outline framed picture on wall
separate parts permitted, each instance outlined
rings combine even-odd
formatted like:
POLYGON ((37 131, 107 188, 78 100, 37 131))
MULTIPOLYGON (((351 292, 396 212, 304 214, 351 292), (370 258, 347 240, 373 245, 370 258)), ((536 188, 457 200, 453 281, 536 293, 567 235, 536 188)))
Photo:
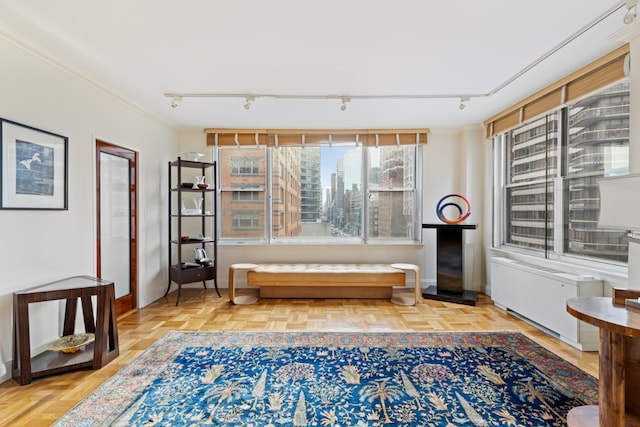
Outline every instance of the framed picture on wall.
POLYGON ((0 175, 1 179, 0 194, 0 209, 17 209, 68 210, 68 199, 67 195, 68 187, 67 179, 68 171, 68 138, 63 136, 4 119, 0 119, 0 175))

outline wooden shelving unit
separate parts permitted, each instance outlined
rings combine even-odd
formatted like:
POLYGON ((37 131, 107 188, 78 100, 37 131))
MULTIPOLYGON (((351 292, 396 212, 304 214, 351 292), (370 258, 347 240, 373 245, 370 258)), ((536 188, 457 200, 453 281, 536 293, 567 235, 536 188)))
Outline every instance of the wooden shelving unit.
POLYGON ((170 292, 172 282, 178 284, 177 306, 180 300, 182 285, 201 281, 206 289, 206 281, 213 280, 216 292, 220 296, 217 283, 217 224, 215 216, 217 210, 216 187, 216 163, 182 160, 179 156, 176 161, 169 162, 169 257, 169 280, 165 296, 170 292), (185 168, 200 172, 201 176, 207 176, 209 186, 205 188, 193 188, 184 184, 185 168), (187 248, 193 249, 195 247, 208 248, 207 256, 211 261, 211 265, 200 265, 195 260, 187 261, 188 257, 186 252, 187 248), (189 195, 202 197, 203 201, 199 210, 184 207, 190 202, 184 199, 189 195), (188 220, 191 229, 197 228, 201 236, 191 236, 183 240, 183 227, 188 220), (211 210, 206 210, 209 205, 211 210))

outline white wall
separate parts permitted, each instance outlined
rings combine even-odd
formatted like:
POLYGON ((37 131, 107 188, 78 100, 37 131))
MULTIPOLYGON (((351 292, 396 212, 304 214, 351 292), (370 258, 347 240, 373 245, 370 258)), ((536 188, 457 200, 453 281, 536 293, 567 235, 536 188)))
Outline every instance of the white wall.
MULTIPOLYGON (((138 186, 139 230, 138 237, 139 305, 144 306, 162 296, 166 290, 167 226, 166 212, 167 162, 177 154, 177 134, 175 130, 86 81, 73 76, 63 69, 26 48, 0 38, 0 117, 69 137, 68 203, 69 209, 65 211, 46 211, 0 210, 0 381, 9 378, 3 372, 12 356, 12 292, 74 275, 96 275, 95 181, 95 138, 100 139, 138 151, 138 186)), ((59 303, 32 305, 32 348, 36 348, 59 336, 59 303)))
MULTIPOLYGON (((26 47, 0 38, 0 117, 66 136, 69 140, 69 209, 65 211, 21 211, 0 210, 0 354, 0 382, 9 378, 12 353, 12 292, 75 275, 94 275, 96 270, 95 147, 96 138, 138 151, 139 230, 138 235, 138 305, 142 307, 162 297, 167 285, 167 163, 183 150, 195 150, 209 153, 202 130, 177 131, 84 79, 79 78, 26 47)), ((459 192, 468 196, 474 208, 468 222, 483 224, 483 195, 477 184, 484 178, 483 151, 488 145, 477 128, 458 130, 433 130, 423 153, 423 222, 438 222, 434 206, 443 195, 459 192)), ((237 262, 306 262, 336 262, 348 260, 355 262, 404 262, 419 264, 422 270, 422 287, 435 283, 435 230, 424 230, 424 246, 403 245, 399 246, 370 245, 364 246, 335 245, 317 246, 310 250, 308 246, 220 246, 219 287, 226 287, 228 266, 237 262)), ((32 348, 40 348, 60 334, 61 304, 56 302, 32 306, 32 348)), ((484 246, 481 233, 468 238, 470 258, 467 288, 481 290, 484 282, 482 263, 484 246)))
MULTIPOLYGON (((432 130, 428 137, 428 142, 423 151, 423 223, 440 223, 434 210, 438 200, 449 193, 460 193, 469 197, 473 214, 467 219, 466 223, 478 223, 481 230, 484 219, 483 181, 485 172, 484 153, 489 144, 483 138, 482 128, 478 126, 457 130, 432 130)), ((382 263, 399 262, 412 263, 420 266, 422 287, 436 283, 436 230, 426 228, 423 232, 424 245, 354 245, 340 244, 308 246, 296 245, 254 245, 220 244, 218 248, 219 268, 218 275, 220 287, 226 288, 228 284, 228 268, 232 263, 297 262, 378 262, 382 263)), ((465 283, 465 288, 481 291, 485 282, 484 277, 483 235, 478 231, 465 231, 465 257, 465 268, 468 273, 468 279, 465 283)), ((206 147, 206 138, 202 130, 179 132, 180 150, 206 153, 206 158, 211 161, 211 150, 206 147)), ((239 288, 245 286, 246 281, 244 275, 237 278, 239 288)), ((202 286, 197 283, 188 286, 197 287, 202 286)), ((412 282, 413 278, 410 273, 407 278, 412 282)))

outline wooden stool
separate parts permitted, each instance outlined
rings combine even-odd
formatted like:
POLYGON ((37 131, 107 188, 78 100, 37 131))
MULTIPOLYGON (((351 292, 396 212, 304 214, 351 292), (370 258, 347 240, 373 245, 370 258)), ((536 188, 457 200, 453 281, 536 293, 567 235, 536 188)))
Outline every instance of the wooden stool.
POLYGON ((402 296, 393 297, 391 302, 398 305, 405 305, 405 306, 418 304, 422 299, 421 287, 420 282, 420 269, 418 265, 412 264, 399 263, 395 263, 390 265, 391 267, 396 269, 413 271, 415 279, 415 297, 412 302, 406 298, 402 296))
POLYGON ((249 295, 235 297, 235 270, 249 270, 257 267, 257 264, 245 263, 239 263, 237 264, 232 264, 229 269, 228 293, 229 297, 231 303, 238 305, 242 305, 251 304, 257 302, 257 297, 249 295))

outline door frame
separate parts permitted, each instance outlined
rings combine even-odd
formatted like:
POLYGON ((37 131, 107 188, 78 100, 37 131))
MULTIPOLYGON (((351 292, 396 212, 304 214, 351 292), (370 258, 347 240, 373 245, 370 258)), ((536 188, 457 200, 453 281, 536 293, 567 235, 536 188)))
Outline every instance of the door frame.
POLYGON ((116 312, 118 315, 137 308, 138 292, 137 239, 138 222, 137 195, 137 152, 96 138, 95 140, 96 188, 96 261, 96 271, 97 277, 101 277, 101 229, 100 188, 100 153, 105 153, 124 158, 129 161, 129 167, 130 191, 131 195, 130 204, 130 219, 129 224, 130 246, 130 293, 116 300, 116 312))

